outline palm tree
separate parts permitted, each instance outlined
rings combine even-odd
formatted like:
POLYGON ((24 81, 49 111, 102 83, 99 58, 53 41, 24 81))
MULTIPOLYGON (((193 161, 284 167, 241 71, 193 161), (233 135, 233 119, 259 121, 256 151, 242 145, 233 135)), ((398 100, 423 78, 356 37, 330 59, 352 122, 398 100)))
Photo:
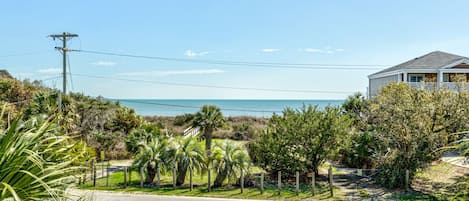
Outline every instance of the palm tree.
POLYGON ((15 120, 6 130, 0 130, 0 193, 0 200, 66 200, 65 190, 74 180, 74 176, 82 169, 72 164, 81 162, 86 152, 86 146, 79 147, 73 143, 71 138, 58 131, 58 127, 50 121, 39 117, 31 117, 28 121, 15 120))
POLYGON ((201 172, 205 166, 205 156, 204 151, 201 145, 197 141, 194 137, 190 136, 181 137, 175 138, 176 152, 174 158, 177 164, 177 179, 176 184, 181 185, 184 183, 187 171, 189 169, 191 173, 190 181, 192 186, 192 174, 194 170, 201 172))
POLYGON ((143 142, 139 143, 139 151, 134 162, 134 166, 141 168, 146 168, 146 176, 145 183, 149 184, 153 184, 154 179, 157 173, 158 167, 160 170, 164 170, 171 165, 175 150, 171 147, 169 142, 167 138, 161 137, 156 137, 151 139, 147 142, 143 142))
POLYGON ((204 105, 199 112, 196 113, 194 118, 192 122, 192 126, 200 129, 206 141, 205 145, 205 149, 208 157, 210 158, 211 152, 211 147, 212 133, 217 129, 223 126, 225 122, 225 120, 221 112, 220 108, 217 107, 212 105, 204 105))
POLYGON ((248 154, 242 145, 236 144, 231 141, 225 140, 226 141, 216 143, 214 149, 214 153, 213 157, 214 161, 214 166, 217 173, 214 183, 214 187, 221 187, 226 178, 233 179, 237 178, 237 172, 244 171, 248 170, 249 162, 250 164, 250 159, 248 154))

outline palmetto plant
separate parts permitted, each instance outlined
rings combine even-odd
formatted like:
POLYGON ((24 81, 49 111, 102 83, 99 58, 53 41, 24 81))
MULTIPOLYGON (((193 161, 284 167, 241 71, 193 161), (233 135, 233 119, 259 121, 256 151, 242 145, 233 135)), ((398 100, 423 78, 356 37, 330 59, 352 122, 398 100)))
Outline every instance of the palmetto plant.
POLYGON ((174 158, 177 164, 177 180, 176 184, 181 185, 184 183, 188 168, 191 171, 196 170, 194 171, 202 172, 206 165, 205 163, 206 159, 203 147, 199 144, 196 138, 191 136, 186 136, 184 137, 179 137, 175 138, 175 144, 174 142, 176 152, 174 158))
POLYGON ((223 126, 225 122, 225 120, 221 112, 220 108, 217 107, 212 105, 204 105, 199 112, 196 113, 193 120, 192 125, 194 127, 199 128, 202 132, 206 142, 205 148, 207 153, 207 156, 210 157, 210 155, 212 136, 213 131, 223 126))
POLYGON ((217 175, 214 182, 214 187, 221 187, 223 183, 226 179, 236 179, 238 174, 242 170, 247 171, 250 163, 250 159, 248 154, 242 145, 238 144, 226 140, 221 142, 217 142, 214 147, 213 159, 214 163, 214 167, 216 171, 217 175))
POLYGON ((26 121, 14 120, 7 129, 0 131, 0 200, 62 200, 66 198, 65 190, 70 183, 73 182, 73 177, 81 168, 71 165, 82 159, 86 152, 85 145, 78 150, 70 137, 58 132, 57 126, 50 120, 45 120, 40 117, 34 117, 26 121))
POLYGON ((175 153, 175 151, 166 137, 156 137, 146 141, 142 141, 139 145, 139 151, 134 162, 134 166, 136 166, 140 168, 144 168, 146 172, 146 176, 145 183, 149 184, 153 184, 154 179, 157 173, 157 169, 159 168, 164 171, 173 164, 173 160, 175 153))

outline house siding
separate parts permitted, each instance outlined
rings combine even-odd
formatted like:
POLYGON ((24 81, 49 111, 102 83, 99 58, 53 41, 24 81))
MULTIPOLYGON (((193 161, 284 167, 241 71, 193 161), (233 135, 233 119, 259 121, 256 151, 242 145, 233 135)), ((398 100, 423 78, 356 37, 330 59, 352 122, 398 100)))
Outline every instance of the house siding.
POLYGON ((369 80, 369 96, 372 97, 376 95, 379 92, 380 88, 392 82, 399 82, 399 76, 397 73, 396 75, 392 75, 378 78, 370 79, 369 80))

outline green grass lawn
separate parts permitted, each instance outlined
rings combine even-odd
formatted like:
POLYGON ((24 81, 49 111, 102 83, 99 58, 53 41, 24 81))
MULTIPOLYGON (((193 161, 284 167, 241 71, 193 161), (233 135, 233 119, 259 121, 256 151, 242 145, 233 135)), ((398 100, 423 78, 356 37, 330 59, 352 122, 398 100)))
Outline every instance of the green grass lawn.
MULTIPOLYGON (((197 175, 193 177, 194 186, 194 190, 190 192, 189 183, 189 178, 186 176, 186 183, 182 186, 180 186, 175 189, 172 188, 172 176, 168 174, 161 176, 161 188, 157 189, 154 187, 146 186, 140 189, 140 179, 137 171, 132 171, 131 176, 131 184, 124 188, 124 176, 122 171, 120 171, 109 175, 108 186, 106 187, 107 178, 101 178, 96 180, 96 187, 93 188, 92 181, 88 181, 84 184, 79 186, 79 188, 84 189, 115 191, 124 192, 145 193, 163 195, 195 196, 206 197, 231 198, 260 199, 289 200, 300 200, 308 198, 314 198, 320 200, 343 200, 343 196, 339 190, 334 189, 334 197, 330 198, 328 189, 326 183, 320 181, 317 185, 316 196, 312 197, 311 193, 311 189, 309 185, 300 185, 300 194, 296 196, 295 187, 294 185, 281 184, 283 189, 279 196, 275 185, 277 184, 271 183, 265 184, 265 189, 264 194, 261 194, 259 188, 245 188, 243 193, 240 192, 240 187, 228 184, 221 188, 216 188, 209 192, 207 190, 207 175, 197 175)), ((215 174, 212 174, 214 179, 215 174)))
MULTIPOLYGON (((313 198, 319 200, 343 200, 343 194, 338 189, 334 189, 334 198, 330 197, 327 183, 319 181, 316 185, 316 196, 312 197, 310 184, 300 185, 300 194, 296 195, 294 184, 288 184, 282 183, 282 190, 279 196, 275 181, 268 183, 266 177, 265 190, 262 195, 259 188, 245 188, 242 194, 239 186, 234 186, 235 181, 226 181, 224 187, 214 189, 210 192, 207 191, 207 175, 202 175, 195 173, 193 178, 194 190, 190 192, 189 183, 189 172, 186 177, 185 184, 173 190, 172 184, 173 180, 171 172, 162 173, 161 180, 161 188, 146 186, 140 189, 140 179, 139 174, 135 168, 131 173, 131 181, 129 186, 124 187, 124 175, 123 171, 119 171, 112 174, 107 178, 101 178, 96 180, 96 187, 93 187, 93 182, 88 180, 85 184, 80 185, 79 188, 84 189, 101 190, 125 192, 144 193, 163 195, 197 196, 204 197, 232 198, 261 199, 288 200, 300 200, 308 198, 313 198)), ((110 161, 111 165, 132 164, 132 160, 123 160, 121 161, 110 161)), ((260 167, 250 167, 250 174, 259 173, 263 171, 260 167)), ((230 140, 232 143, 245 144, 245 141, 238 141, 230 140)), ((212 183, 215 178, 216 174, 212 172, 212 183)), ((215 144, 223 139, 214 139, 215 144)), ((103 163, 98 163, 98 165, 102 164, 107 165, 107 161, 103 163)), ((102 170, 100 166, 97 169, 98 172, 102 170)), ((199 142, 204 145, 203 141, 199 142)))

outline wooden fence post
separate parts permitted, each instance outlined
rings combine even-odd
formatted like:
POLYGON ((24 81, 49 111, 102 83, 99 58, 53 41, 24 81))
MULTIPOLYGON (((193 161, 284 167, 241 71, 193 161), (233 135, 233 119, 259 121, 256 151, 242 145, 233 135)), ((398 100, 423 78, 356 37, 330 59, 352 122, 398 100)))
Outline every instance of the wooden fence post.
POLYGON ((110 174, 109 168, 110 164, 108 161, 106 168, 106 187, 110 186, 109 185, 109 172, 110 174))
POLYGON ((189 170, 190 170, 190 191, 194 190, 193 189, 193 169, 191 166, 189 170))
MULTIPOLYGON (((78 176, 78 184, 81 185, 82 178, 81 177, 81 173, 79 173, 78 176)), ((80 172, 83 170, 79 170, 80 172)))
POLYGON ((208 168, 207 174, 208 180, 208 192, 212 191, 211 190, 211 171, 209 166, 208 168))
POLYGON ((93 178, 93 185, 95 188, 96 184, 96 165, 94 159, 92 163, 93 178))
POLYGON ((84 173, 83 182, 85 185, 87 174, 87 172, 88 168, 86 163, 85 165, 85 170, 82 172, 84 173))
POLYGON ((281 171, 278 171, 278 193, 280 196, 281 192, 281 171))
POLYGON ((159 166, 157 168, 157 189, 160 189, 161 179, 160 174, 161 170, 159 166))
POLYGON ((128 181, 130 187, 132 184, 132 175, 131 177, 132 173, 132 166, 129 166, 128 173, 129 171, 129 180, 128 181))
POLYGON ((264 192, 264 172, 261 172, 261 180, 260 184, 261 182, 260 186, 261 190, 261 194, 265 193, 264 192))
POLYGON ((243 169, 241 169, 240 174, 240 181, 241 193, 243 193, 244 189, 244 180, 243 169))
POLYGON ((405 171, 405 188, 406 192, 409 192, 409 171, 407 168, 405 171))
POLYGON ((174 164, 173 169, 173 189, 176 189, 176 167, 174 164))
POLYGON ((124 188, 128 187, 127 186, 127 166, 124 166, 124 171, 123 169, 124 173, 124 188))
POLYGON ((145 173, 143 173, 144 171, 143 167, 140 167, 140 172, 139 170, 140 174, 140 187, 143 188, 144 176, 143 174, 145 173))
POLYGON ((333 178, 332 171, 332 167, 330 164, 328 171, 329 182, 330 196, 332 197, 334 196, 333 191, 333 178))
POLYGON ((299 173, 300 172, 296 171, 296 193, 298 196, 300 191, 299 190, 299 173))
MULTIPOLYGON (((82 170, 80 168, 78 176, 78 184, 81 185, 82 183, 82 173, 81 175, 82 170)), ((80 167, 82 167, 81 164, 80 167)))
POLYGON ((316 189, 315 184, 315 172, 313 172, 312 175, 312 195, 315 196, 315 187, 316 189))

